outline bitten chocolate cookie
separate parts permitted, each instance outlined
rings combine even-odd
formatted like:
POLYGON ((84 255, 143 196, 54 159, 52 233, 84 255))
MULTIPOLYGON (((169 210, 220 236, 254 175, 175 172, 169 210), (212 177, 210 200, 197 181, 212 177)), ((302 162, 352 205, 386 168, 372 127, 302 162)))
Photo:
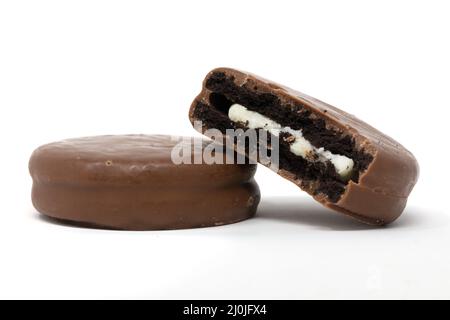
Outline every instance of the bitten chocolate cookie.
MULTIPOLYGON (((402 212, 406 205, 407 199, 417 180, 419 170, 417 162, 413 155, 397 142, 364 122, 341 110, 316 99, 286 87, 248 73, 226 68, 212 70, 205 78, 202 91, 193 101, 189 115, 191 122, 202 121, 202 126, 196 129, 203 132, 212 127, 226 133, 227 129, 264 129, 269 138, 276 137, 279 153, 279 174, 296 184, 325 206, 349 215, 368 224, 383 225, 395 220, 402 212)), ((227 141, 232 140, 236 147, 237 137, 228 133, 227 141)), ((244 147, 240 152, 248 155, 249 149, 244 147)), ((257 147, 263 146, 258 142, 257 147)))
MULTIPOLYGON (((66 140, 41 146, 32 154, 29 165, 31 175, 33 179, 32 200, 35 207, 40 213, 54 218, 107 228, 134 230, 172 229, 214 226, 232 223, 252 217, 255 213, 260 197, 259 189, 253 177, 256 170, 256 165, 246 164, 239 165, 215 164, 206 164, 202 159, 203 152, 210 142, 197 138, 187 138, 158 135, 126 135, 122 136, 100 136, 66 140), (184 155, 184 161, 172 161, 174 153, 177 157, 184 152, 190 152, 184 155), (173 153, 175 145, 177 151, 173 153)), ((219 159, 223 154, 215 155, 219 159)))

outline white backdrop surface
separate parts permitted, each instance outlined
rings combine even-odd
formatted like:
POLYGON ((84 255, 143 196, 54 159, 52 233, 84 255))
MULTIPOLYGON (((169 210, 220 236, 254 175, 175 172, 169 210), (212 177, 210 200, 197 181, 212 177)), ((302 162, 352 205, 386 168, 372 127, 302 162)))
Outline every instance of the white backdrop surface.
POLYGON ((336 298, 450 298, 450 216, 448 201, 448 123, 450 71, 450 7, 447 1, 191 1, 0 1, 0 140, 1 144, 0 225, 0 298, 261 298, 265 299, 336 298), (259 168, 257 176, 263 199, 256 217, 242 223, 206 229, 148 232, 125 232, 84 229, 60 225, 45 220, 37 214, 30 201, 31 180, 26 165, 33 149, 42 144, 65 138, 100 134, 157 133, 196 135, 187 118, 188 107, 200 88, 202 79, 209 70, 220 65, 247 70, 309 94, 354 114, 395 138, 415 154, 421 167, 421 176, 403 216, 387 228, 367 227, 323 208, 293 185, 264 168, 259 168))

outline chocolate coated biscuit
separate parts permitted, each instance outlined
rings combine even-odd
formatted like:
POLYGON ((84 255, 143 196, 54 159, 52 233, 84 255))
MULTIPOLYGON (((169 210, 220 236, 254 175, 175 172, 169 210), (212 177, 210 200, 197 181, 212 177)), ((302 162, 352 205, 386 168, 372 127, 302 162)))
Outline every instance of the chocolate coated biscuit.
POLYGON ((172 148, 177 144, 196 141, 200 148, 192 148, 191 158, 200 154, 208 141, 197 138, 193 139, 158 135, 125 135, 123 136, 99 136, 65 140, 41 146, 32 154, 29 164, 30 172, 33 179, 32 200, 35 207, 40 213, 54 218, 107 228, 134 230, 167 229, 202 227, 227 224, 246 219, 254 215, 260 198, 259 188, 253 178, 257 165, 245 164, 241 165, 201 164, 173 164, 171 157, 172 148))
POLYGON ((201 132, 213 128, 225 133, 227 129, 250 129, 262 128, 279 139, 279 174, 297 185, 310 194, 323 205, 353 217, 368 224, 382 225, 393 221, 401 214, 406 205, 407 199, 418 178, 419 168, 416 160, 412 154, 396 141, 355 117, 337 108, 302 93, 249 73, 227 68, 219 68, 210 72, 205 78, 201 92, 192 103, 189 114, 191 122, 202 121, 201 132))

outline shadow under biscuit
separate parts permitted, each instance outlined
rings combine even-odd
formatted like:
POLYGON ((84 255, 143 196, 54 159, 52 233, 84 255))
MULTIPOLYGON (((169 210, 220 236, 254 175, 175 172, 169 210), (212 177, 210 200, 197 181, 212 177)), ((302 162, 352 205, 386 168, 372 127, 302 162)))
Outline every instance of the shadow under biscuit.
POLYGON ((401 217, 391 224, 384 227, 367 225, 360 222, 352 218, 326 208, 306 197, 301 197, 277 196, 275 197, 262 197, 262 199, 255 218, 258 219, 281 221, 286 223, 297 224, 325 229, 340 231, 352 231, 409 228, 422 224, 420 216, 424 216, 419 208, 407 207, 404 213, 401 217))

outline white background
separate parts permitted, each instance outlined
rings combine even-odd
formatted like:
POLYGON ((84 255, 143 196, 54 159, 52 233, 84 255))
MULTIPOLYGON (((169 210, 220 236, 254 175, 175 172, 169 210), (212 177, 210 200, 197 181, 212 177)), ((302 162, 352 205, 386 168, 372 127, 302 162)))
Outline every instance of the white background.
POLYGON ((0 298, 287 298, 450 298, 450 234, 448 148, 450 86, 450 8, 447 1, 172 1, 0 1, 0 298), (257 176, 263 199, 256 218, 234 225, 204 229, 154 232, 125 232, 84 229, 59 225, 43 220, 33 208, 30 199, 31 180, 27 168, 30 153, 39 145, 64 138, 102 134, 144 133, 195 134, 187 118, 188 107, 200 88, 202 79, 211 68, 225 66, 247 70, 297 89, 353 113, 398 140, 415 154, 421 167, 421 176, 402 217, 387 228, 370 228, 323 208, 293 185, 260 166, 257 176))

